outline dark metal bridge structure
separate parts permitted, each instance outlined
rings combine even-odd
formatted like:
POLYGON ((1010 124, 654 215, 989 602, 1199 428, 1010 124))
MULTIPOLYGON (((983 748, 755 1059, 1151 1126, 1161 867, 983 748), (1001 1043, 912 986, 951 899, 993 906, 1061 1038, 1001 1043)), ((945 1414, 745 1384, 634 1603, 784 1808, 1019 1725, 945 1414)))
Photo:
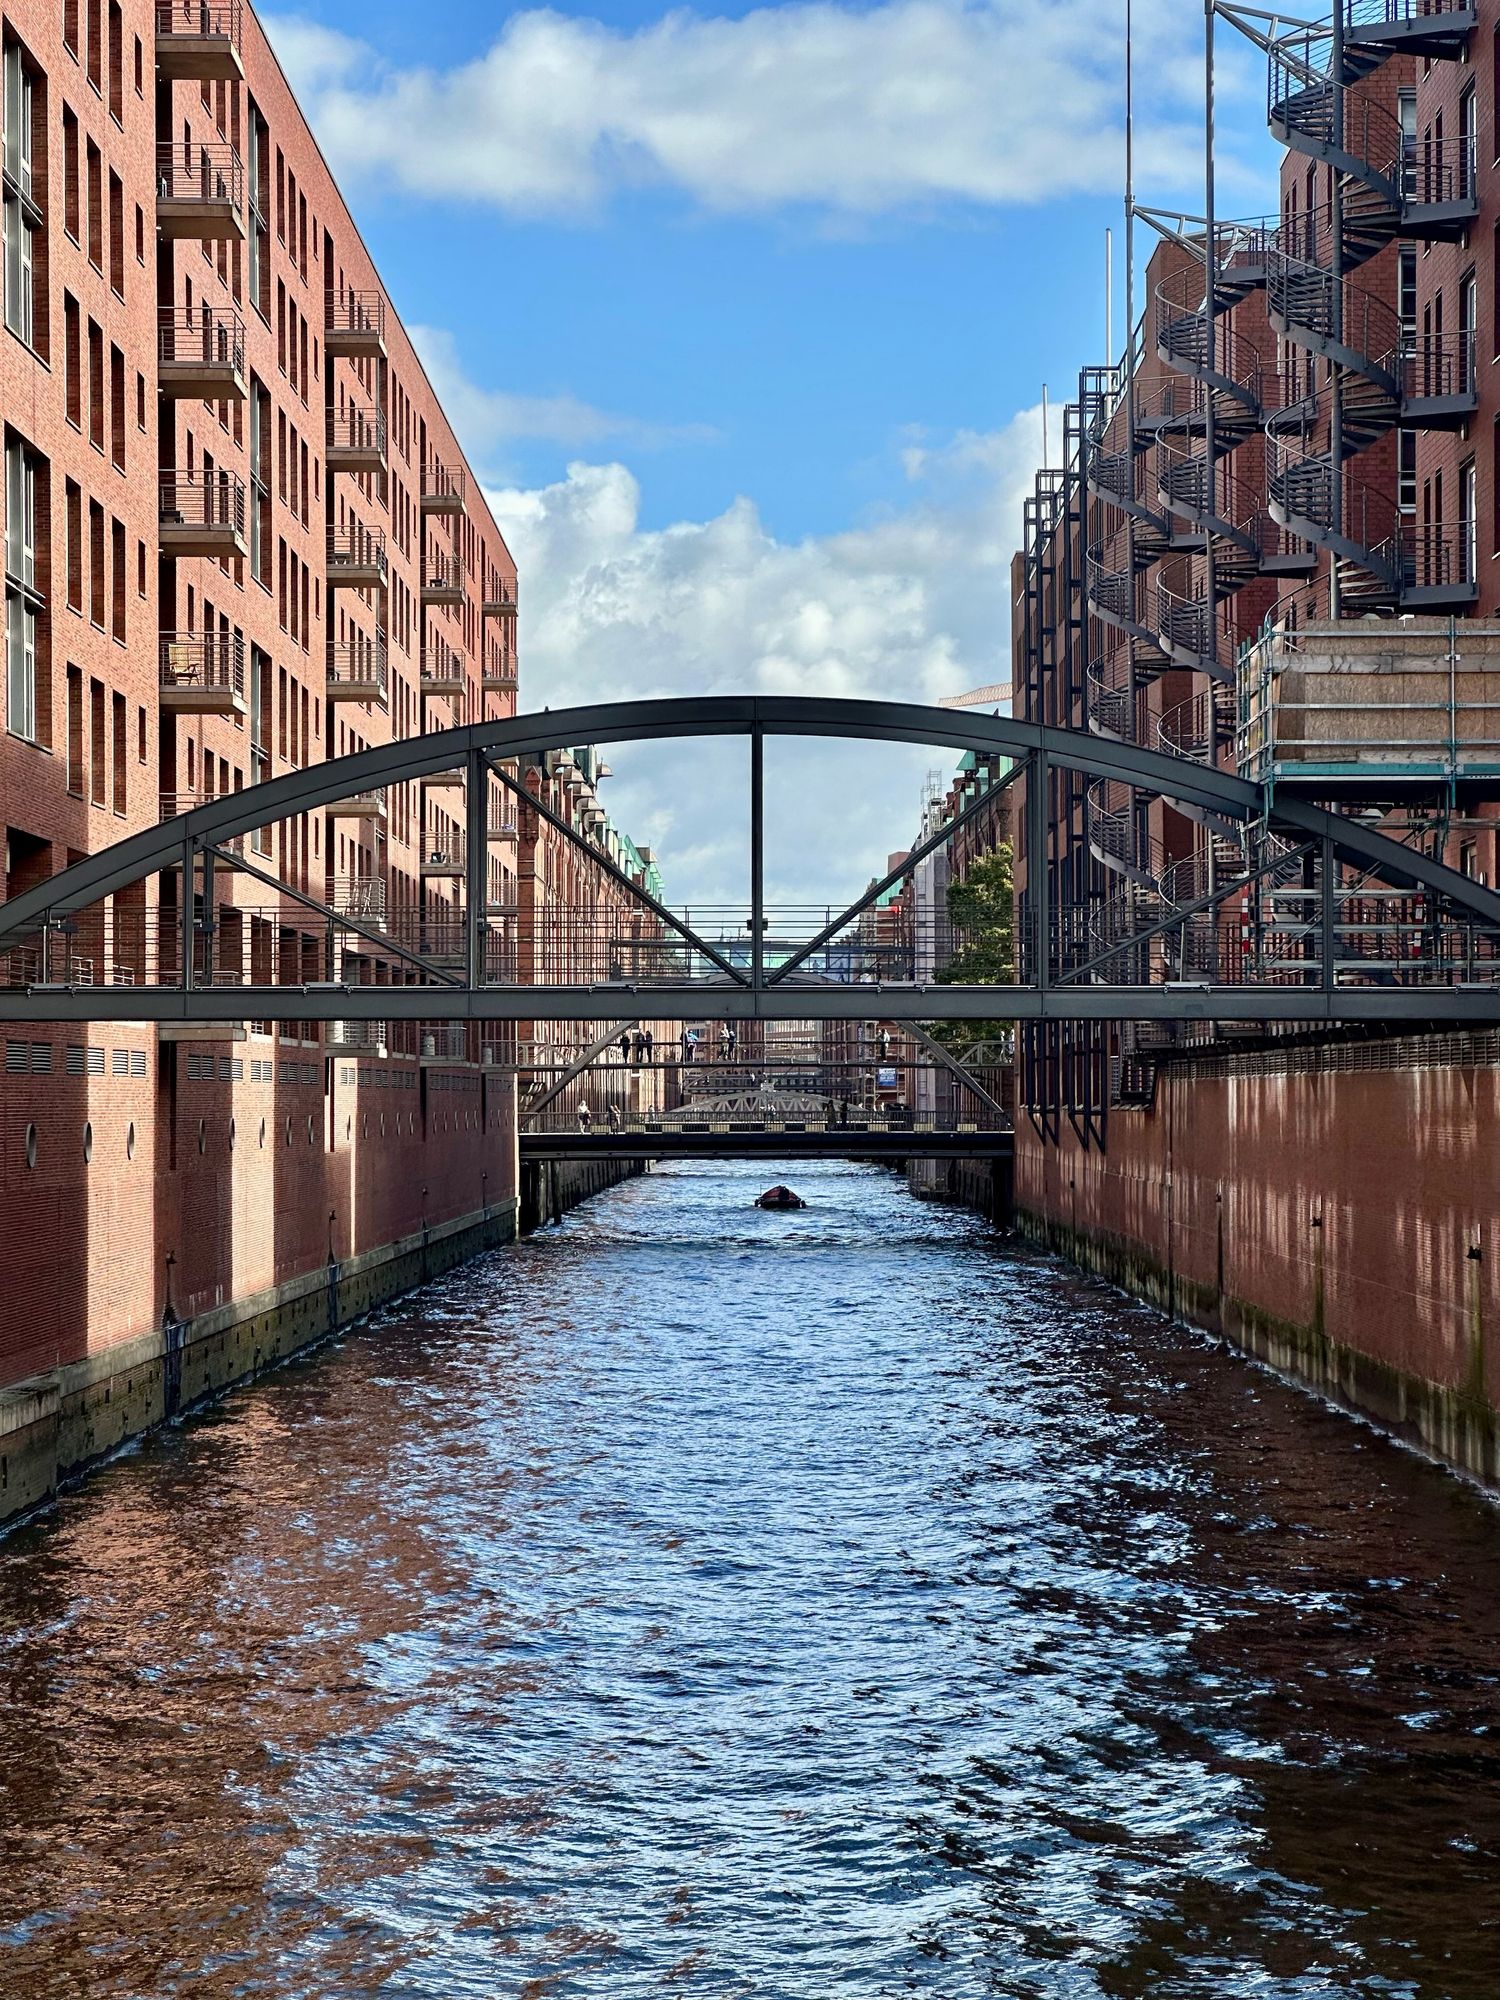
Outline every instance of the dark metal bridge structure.
POLYGON ((1500 1022, 1500 895, 1368 822, 1178 755, 1022 720, 889 702, 737 696, 608 704, 529 714, 405 739, 227 794, 123 839, 0 905, 0 1018, 20 1021, 338 1021, 353 1040, 377 1023, 613 1022, 654 1021, 963 1023, 1088 1020, 1482 1025, 1500 1022), (1023 854, 1046 854, 1054 780, 1069 771, 1169 801, 1201 823, 1234 829, 1241 861, 1170 899, 1144 895, 1127 921, 1100 930, 1094 904, 1055 902, 1048 870, 1034 870, 1017 901, 1015 978, 999 984, 946 981, 941 937, 874 921, 879 901, 1004 790, 1020 786, 1023 854), (518 761, 574 745, 681 741, 743 738, 749 747, 750 827, 747 906, 704 927, 662 903, 526 789, 518 761), (766 902, 764 746, 792 736, 971 750, 997 774, 991 786, 860 897, 816 921, 766 902), (264 828, 350 800, 382 812, 384 788, 443 775, 463 789, 466 850, 450 872, 452 901, 393 911, 354 894, 315 895, 276 876, 264 828), (493 782, 619 881, 652 920, 644 937, 585 911, 554 910, 523 952, 515 912, 487 902, 493 782), (1268 883, 1298 914, 1268 932, 1256 913, 1268 883))

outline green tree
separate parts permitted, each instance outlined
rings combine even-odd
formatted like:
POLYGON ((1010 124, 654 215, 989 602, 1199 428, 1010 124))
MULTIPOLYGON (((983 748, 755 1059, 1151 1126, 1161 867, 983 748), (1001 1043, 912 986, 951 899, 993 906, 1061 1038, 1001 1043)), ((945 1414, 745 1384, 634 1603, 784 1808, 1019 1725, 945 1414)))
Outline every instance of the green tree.
MULTIPOLYGON (((948 913, 953 932, 953 953, 948 963, 936 975, 941 983, 1003 985, 1013 981, 1015 962, 1013 857, 1010 843, 1002 843, 971 866, 964 877, 950 882, 947 893, 948 913)), ((975 1021, 932 1023, 928 1032, 951 1047, 966 1047, 973 1043, 1010 1038, 1011 1023, 975 1021)))

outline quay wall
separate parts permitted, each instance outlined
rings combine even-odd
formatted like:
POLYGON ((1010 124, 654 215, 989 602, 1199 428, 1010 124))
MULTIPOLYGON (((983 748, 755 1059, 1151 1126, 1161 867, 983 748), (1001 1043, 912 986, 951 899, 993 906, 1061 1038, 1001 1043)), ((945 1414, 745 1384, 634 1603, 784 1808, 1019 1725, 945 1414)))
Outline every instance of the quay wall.
POLYGON ((1500 1181, 1500 1059, 1467 1061, 1450 1045, 1483 1038, 1450 1037, 1416 1048, 1383 1045, 1224 1059, 1162 1070, 1150 1109, 1110 1112, 1106 1148, 1084 1144, 1065 1119, 1047 1142, 1025 1116, 1017 1119, 1016 1224, 1029 1238, 1194 1324, 1222 1335, 1304 1385, 1484 1482, 1500 1486, 1500 1181))

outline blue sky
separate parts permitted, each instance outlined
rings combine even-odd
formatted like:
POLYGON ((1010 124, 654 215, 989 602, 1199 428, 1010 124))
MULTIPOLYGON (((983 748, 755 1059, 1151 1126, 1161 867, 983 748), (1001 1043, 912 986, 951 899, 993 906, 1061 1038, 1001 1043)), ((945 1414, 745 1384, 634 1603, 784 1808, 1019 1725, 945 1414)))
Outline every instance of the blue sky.
MULTIPOLYGON (((498 12, 461 0, 433 8, 305 0, 267 22, 396 301, 420 344, 522 565, 524 700, 699 689, 893 694, 921 700, 1008 675, 1007 564, 1040 445, 1041 384, 1058 405, 1104 344, 1103 237, 1120 220, 1122 0, 891 0, 856 8, 826 0, 672 13, 641 4, 498 12)), ((1202 30, 1183 0, 1136 0, 1142 198, 1198 206, 1202 30)), ((638 833, 679 850, 684 893, 718 889, 732 843, 715 835, 710 799, 663 804, 626 761, 616 805, 638 833)), ((1222 70, 1225 208, 1267 203, 1260 71, 1232 50, 1222 70)), ((862 857, 884 861, 893 802, 881 796, 853 837, 862 857)), ((790 847, 818 839, 811 820, 790 847)))

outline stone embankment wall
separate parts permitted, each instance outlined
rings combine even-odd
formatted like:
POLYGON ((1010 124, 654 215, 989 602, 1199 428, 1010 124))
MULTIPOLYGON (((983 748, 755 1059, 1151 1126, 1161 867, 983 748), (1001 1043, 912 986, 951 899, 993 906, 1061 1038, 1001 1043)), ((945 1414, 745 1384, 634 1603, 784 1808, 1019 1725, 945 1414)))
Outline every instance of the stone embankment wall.
POLYGON ((1500 1486, 1500 1049, 1492 1036, 1449 1036, 1220 1058, 1163 1070, 1151 1110, 1111 1113, 1107 1149, 1085 1148, 1065 1123, 1057 1143, 1042 1143, 1024 1116, 1017 1120, 1016 1223, 1029 1237, 1193 1323, 1223 1335, 1293 1378, 1478 1478, 1500 1486))

